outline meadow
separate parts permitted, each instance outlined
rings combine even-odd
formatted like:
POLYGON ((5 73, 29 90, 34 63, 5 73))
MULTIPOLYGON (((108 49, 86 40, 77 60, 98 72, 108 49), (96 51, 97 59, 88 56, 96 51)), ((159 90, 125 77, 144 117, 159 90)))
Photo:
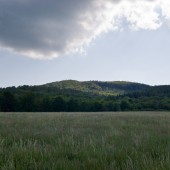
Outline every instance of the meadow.
POLYGON ((99 112, 97 113, 0 113, 0 169, 3 170, 72 170, 170 170, 170 112, 99 112))

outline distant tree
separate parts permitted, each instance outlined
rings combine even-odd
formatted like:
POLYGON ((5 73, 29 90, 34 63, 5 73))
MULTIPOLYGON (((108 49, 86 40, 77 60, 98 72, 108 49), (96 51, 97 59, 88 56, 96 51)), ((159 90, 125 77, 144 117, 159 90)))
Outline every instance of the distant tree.
POLYGON ((1 107, 2 105, 2 94, 0 92, 0 111, 2 111, 1 107))
POLYGON ((121 111, 120 103, 116 101, 116 102, 113 103, 113 106, 114 110, 112 111, 121 111))
POLYGON ((66 111, 66 103, 63 98, 59 96, 60 97, 56 97, 53 99, 52 106, 52 111, 57 111, 55 112, 62 111, 66 111))
POLYGON ((102 103, 99 101, 95 101, 93 104, 93 109, 92 110, 96 112, 97 111, 102 111, 103 110, 102 107, 102 103))
POLYGON ((35 94, 31 92, 28 92, 24 94, 20 99, 20 107, 21 111, 32 112, 32 111, 36 111, 36 105, 35 98, 35 94))
POLYGON ((121 110, 124 111, 130 110, 130 104, 128 100, 127 99, 123 99, 120 104, 121 110))
POLYGON ((40 107, 40 111, 47 112, 53 111, 52 104, 52 99, 50 97, 44 96, 41 101, 40 107))
POLYGON ((103 111, 114 111, 114 105, 112 101, 106 101, 108 102, 103 102, 103 111))
POLYGON ((170 110, 170 99, 168 98, 163 98, 162 100, 161 98, 159 105, 161 110, 170 110))
POLYGON ((71 112, 72 111, 79 111, 79 104, 78 100, 71 98, 67 103, 67 111, 71 112))
POLYGON ((5 112, 9 112, 16 111, 17 105, 17 101, 15 97, 11 92, 7 91, 3 92, 1 99, 1 110, 5 112))
POLYGON ((90 110, 91 107, 89 102, 88 101, 84 101, 80 103, 79 106, 79 111, 86 112, 90 111, 91 109, 90 110))

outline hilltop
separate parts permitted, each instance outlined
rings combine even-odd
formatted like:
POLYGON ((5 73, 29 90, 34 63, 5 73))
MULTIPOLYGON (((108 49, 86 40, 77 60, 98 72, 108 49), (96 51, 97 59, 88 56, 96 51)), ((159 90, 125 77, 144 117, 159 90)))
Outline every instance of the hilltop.
POLYGON ((143 90, 149 87, 148 85, 137 83, 121 81, 84 81, 68 80, 63 80, 65 81, 60 81, 49 83, 42 86, 50 88, 56 88, 62 90, 69 90, 78 91, 86 93, 90 93, 100 95, 106 95, 104 96, 110 95, 114 95, 114 96, 123 94, 129 92, 141 90, 143 90))

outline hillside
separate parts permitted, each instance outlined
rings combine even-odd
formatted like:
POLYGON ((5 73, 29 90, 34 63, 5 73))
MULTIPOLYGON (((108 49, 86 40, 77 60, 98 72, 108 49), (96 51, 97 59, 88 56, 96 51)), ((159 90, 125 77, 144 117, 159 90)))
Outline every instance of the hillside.
POLYGON ((108 81, 104 82, 100 81, 84 81, 82 82, 74 80, 64 80, 66 81, 61 81, 50 83, 43 85, 45 87, 52 88, 56 88, 62 90, 71 90, 83 92, 87 93, 91 93, 99 95, 104 95, 106 96, 111 95, 115 95, 113 96, 119 95, 130 92, 141 90, 143 90, 149 87, 148 85, 136 83, 121 81, 108 81))
POLYGON ((0 90, 0 111, 33 111, 40 112, 48 111, 52 112, 59 111, 115 111, 148 110, 170 110, 170 86, 151 86, 143 84, 130 82, 120 81, 112 81, 108 82, 96 81, 83 81, 83 82, 72 80, 63 80, 65 81, 60 81, 46 84, 38 86, 25 86, 2 88, 0 90))

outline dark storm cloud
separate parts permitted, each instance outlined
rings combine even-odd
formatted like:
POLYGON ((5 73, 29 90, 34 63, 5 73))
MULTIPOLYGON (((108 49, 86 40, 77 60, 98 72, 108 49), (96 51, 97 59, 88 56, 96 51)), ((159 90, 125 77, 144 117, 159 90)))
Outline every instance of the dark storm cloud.
POLYGON ((60 53, 64 52, 66 43, 68 39, 74 36, 74 32, 76 32, 77 26, 76 20, 78 12, 83 12, 83 9, 87 8, 91 1, 87 2, 76 0, 67 1, 69 0, 47 0, 49 1, 43 0, 0 0, 0 43, 2 47, 10 48, 16 51, 27 52, 43 53, 47 55, 52 55, 50 54, 54 52, 60 53))
MULTIPOLYGON (((112 30, 116 28, 116 23, 114 19, 114 16, 129 15, 128 11, 119 13, 119 10, 116 10, 119 3, 117 2, 124 2, 122 1, 116 0, 48 0, 0 0, 0 47, 9 49, 22 54, 25 54, 34 58, 50 58, 58 56, 62 54, 66 54, 75 51, 79 51, 83 45, 87 44, 99 34, 105 31, 112 30)), ((137 20, 134 15, 133 19, 136 24, 137 20)), ((140 23, 139 28, 141 24, 143 27, 147 24, 140 23)), ((132 18, 129 18, 130 23, 131 22, 132 18)), ((118 7, 118 8, 122 9, 122 7, 118 7)))

